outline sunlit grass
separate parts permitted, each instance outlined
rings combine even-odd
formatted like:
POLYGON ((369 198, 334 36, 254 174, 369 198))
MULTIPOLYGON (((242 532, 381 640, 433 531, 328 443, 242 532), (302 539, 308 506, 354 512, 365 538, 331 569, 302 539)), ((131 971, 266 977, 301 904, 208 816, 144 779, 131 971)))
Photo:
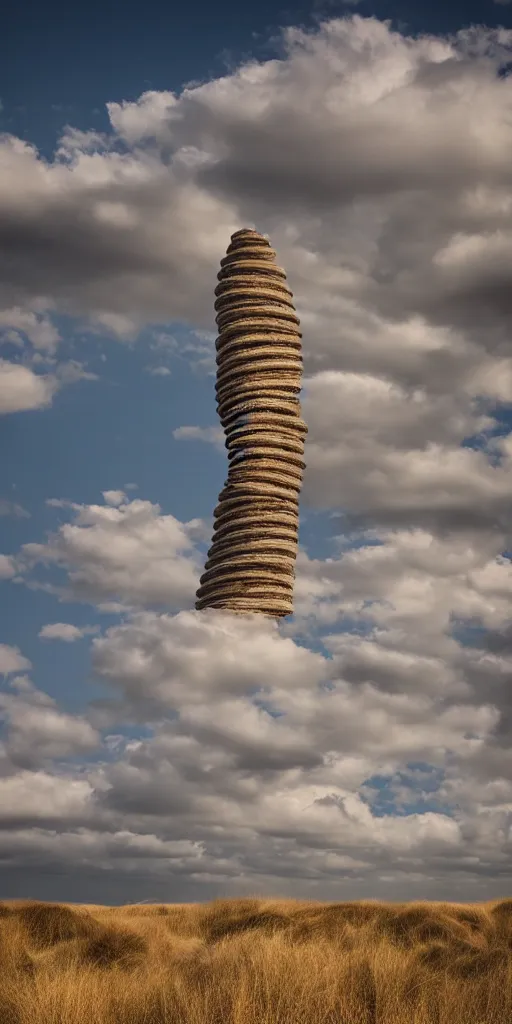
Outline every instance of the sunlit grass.
POLYGON ((512 1020, 512 899, 484 904, 413 903, 395 904, 364 902, 329 904, 257 897, 200 904, 111 907, 8 901, 0 904, 0 1024, 245 1024, 504 1024, 512 1020))

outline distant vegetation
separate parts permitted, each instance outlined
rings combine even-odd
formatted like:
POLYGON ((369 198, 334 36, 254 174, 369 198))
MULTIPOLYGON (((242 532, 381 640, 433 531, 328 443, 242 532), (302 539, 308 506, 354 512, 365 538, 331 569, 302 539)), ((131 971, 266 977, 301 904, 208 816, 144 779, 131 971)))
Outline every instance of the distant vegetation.
POLYGON ((212 1024, 504 1024, 512 1020, 512 899, 484 904, 415 903, 401 904, 362 902, 332 904, 275 899, 248 898, 187 905, 73 906, 22 901, 0 902, 0 1024, 212 1024))

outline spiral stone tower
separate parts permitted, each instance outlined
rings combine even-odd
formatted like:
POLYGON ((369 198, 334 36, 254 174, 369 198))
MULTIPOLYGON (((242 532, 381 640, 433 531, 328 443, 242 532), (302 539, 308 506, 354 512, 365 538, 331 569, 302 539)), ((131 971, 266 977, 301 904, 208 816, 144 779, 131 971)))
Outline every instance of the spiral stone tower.
POLYGON ((238 613, 258 613, 277 618, 293 613, 293 586, 298 537, 299 496, 305 464, 303 460, 306 425, 301 418, 299 398, 302 371, 301 334, 285 272, 275 262, 276 254, 266 239, 254 230, 244 229, 233 234, 219 272, 215 306, 219 335, 217 339, 217 410, 225 433, 229 464, 227 480, 214 513, 214 535, 197 594, 196 609, 215 608, 238 613))

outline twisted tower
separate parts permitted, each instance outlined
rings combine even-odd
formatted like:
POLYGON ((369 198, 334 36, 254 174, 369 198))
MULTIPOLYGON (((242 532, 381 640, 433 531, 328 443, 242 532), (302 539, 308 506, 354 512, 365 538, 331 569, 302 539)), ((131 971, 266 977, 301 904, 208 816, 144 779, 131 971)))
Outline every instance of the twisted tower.
POLYGON ((242 613, 257 612, 277 618, 293 613, 294 566, 297 554, 299 495, 302 482, 304 443, 307 428, 300 415, 299 393, 301 388, 302 358, 299 324, 285 272, 275 264, 275 253, 266 239, 255 231, 246 229, 234 233, 218 274, 215 308, 219 335, 217 339, 217 411, 226 434, 229 464, 228 477, 214 512, 214 535, 197 594, 196 609, 211 607, 242 613))

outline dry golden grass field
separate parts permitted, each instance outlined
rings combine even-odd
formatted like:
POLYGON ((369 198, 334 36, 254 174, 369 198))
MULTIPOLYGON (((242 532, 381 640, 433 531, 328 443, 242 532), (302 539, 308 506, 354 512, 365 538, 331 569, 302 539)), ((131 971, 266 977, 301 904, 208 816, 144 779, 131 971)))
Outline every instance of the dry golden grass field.
POLYGON ((370 902, 326 903, 256 898, 217 900, 208 904, 169 905, 93 906, 14 901, 0 902, 0 1024, 214 1024, 510 1024, 512 1020, 512 899, 480 904, 421 903, 397 904, 370 902))

